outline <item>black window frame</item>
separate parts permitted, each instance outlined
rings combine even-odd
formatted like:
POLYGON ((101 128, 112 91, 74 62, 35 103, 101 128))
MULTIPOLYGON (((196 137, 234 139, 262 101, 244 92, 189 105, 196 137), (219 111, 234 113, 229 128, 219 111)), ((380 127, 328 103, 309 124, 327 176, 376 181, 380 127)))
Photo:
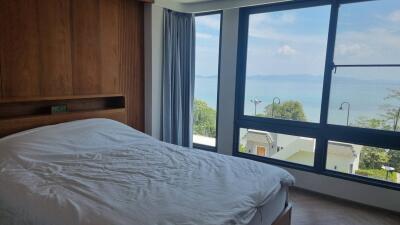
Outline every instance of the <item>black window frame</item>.
MULTIPOLYGON (((203 12, 194 14, 195 18, 199 16, 215 15, 218 14, 220 15, 220 28, 219 33, 218 60, 217 89, 217 93, 216 120, 216 129, 215 146, 211 146, 195 143, 193 141, 193 148, 214 152, 217 152, 218 142, 218 127, 219 104, 220 84, 220 72, 221 52, 222 31, 223 19, 223 11, 221 10, 216 10, 218 11, 203 12)), ((195 86, 196 88, 196 83, 195 86)), ((193 120, 192 123, 194 122, 193 120)))
MULTIPOLYGON (((329 124, 328 119, 329 101, 332 77, 335 68, 342 65, 334 65, 334 53, 339 9, 340 5, 351 3, 371 1, 372 0, 297 0, 297 1, 274 3, 267 5, 241 8, 239 14, 239 32, 238 43, 236 85, 233 155, 253 160, 328 176, 396 190, 400 190, 400 184, 390 182, 386 181, 339 172, 326 169, 328 141, 336 141, 382 148, 388 148, 400 151, 400 132, 389 131, 329 124), (320 119, 319 123, 285 120, 269 118, 249 116, 244 114, 246 71, 249 16, 253 14, 305 8, 318 6, 329 5, 331 6, 328 36, 323 83, 320 119), (315 138, 316 140, 314 162, 314 166, 309 166, 291 162, 248 154, 239 152, 239 148, 240 128, 249 129, 254 129, 284 134, 315 138)), ((400 66, 400 65, 383 65, 378 66, 400 66)))

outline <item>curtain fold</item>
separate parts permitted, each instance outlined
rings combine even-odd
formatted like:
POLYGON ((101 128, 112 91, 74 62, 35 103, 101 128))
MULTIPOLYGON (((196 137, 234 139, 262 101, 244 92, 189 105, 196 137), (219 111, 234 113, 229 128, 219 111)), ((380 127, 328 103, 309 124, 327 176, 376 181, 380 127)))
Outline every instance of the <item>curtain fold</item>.
POLYGON ((195 40, 195 22, 193 14, 180 13, 164 9, 163 44, 162 89, 162 140, 170 143, 188 147, 192 147, 192 110, 194 90, 195 40))

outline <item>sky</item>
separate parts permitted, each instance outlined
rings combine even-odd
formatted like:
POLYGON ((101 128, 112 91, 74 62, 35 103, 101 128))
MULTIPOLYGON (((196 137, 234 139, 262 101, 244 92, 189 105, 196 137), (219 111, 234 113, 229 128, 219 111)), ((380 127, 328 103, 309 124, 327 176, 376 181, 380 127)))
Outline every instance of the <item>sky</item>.
POLYGON ((218 67, 220 32, 220 21, 221 17, 220 14, 210 14, 212 15, 198 16, 195 18, 196 24, 196 46, 195 53, 196 51, 195 61, 195 65, 196 75, 207 76, 216 76, 218 73, 218 67))
MULTIPOLYGON (((249 33, 247 67, 247 76, 262 75, 311 75, 322 76, 324 70, 330 13, 330 5, 307 8, 281 11, 250 15, 249 22, 249 33)), ((400 64, 400 0, 379 0, 367 2, 347 4, 340 6, 335 52, 335 64, 400 64)), ((196 75, 211 76, 217 75, 218 69, 219 36, 220 26, 220 14, 196 17, 196 75)), ((357 70, 353 69, 352 74, 357 77, 363 76, 363 79, 371 79, 382 78, 390 80, 395 79, 399 80, 400 69, 368 70, 363 69, 357 70), (381 71, 386 71, 383 76, 381 71)), ((338 69, 338 75, 347 74, 345 69, 338 69)))

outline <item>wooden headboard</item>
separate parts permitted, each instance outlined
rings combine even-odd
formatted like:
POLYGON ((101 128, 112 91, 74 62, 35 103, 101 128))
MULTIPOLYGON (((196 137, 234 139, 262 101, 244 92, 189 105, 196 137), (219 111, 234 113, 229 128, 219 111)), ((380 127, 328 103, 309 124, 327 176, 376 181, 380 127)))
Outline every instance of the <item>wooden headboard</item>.
POLYGON ((115 120, 123 123, 127 123, 127 113, 125 107, 125 97, 122 95, 115 94, 117 95, 97 95, 75 96, 28 98, 12 98, 0 100, 0 137, 4 137, 4 136, 25 130, 47 125, 83 119, 96 118, 106 118, 115 120))

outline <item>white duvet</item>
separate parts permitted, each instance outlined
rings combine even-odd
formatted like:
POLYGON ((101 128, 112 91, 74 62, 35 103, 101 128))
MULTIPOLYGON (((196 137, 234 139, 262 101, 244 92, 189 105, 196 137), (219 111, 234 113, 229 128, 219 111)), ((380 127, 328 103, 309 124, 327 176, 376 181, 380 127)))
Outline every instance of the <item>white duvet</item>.
POLYGON ((243 159, 166 144, 115 121, 103 119, 91 119, 38 128, 0 139, 0 206, 7 210, 14 219, 13 223, 49 225, 126 225, 213 225, 234 224, 243 225, 248 224, 255 215, 258 208, 262 206, 284 185, 292 185, 293 177, 285 171, 276 167, 243 159))

